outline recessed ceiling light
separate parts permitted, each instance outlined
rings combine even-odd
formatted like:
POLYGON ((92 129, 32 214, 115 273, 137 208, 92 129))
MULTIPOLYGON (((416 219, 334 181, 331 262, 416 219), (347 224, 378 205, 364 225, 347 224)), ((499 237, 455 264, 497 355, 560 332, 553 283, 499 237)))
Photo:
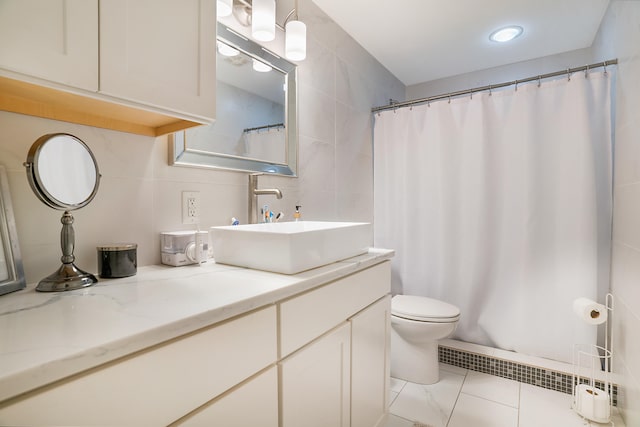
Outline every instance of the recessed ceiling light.
POLYGON ((519 26, 508 26, 510 27, 505 27, 497 30, 492 33, 489 37, 491 41, 498 42, 506 42, 514 39, 519 36, 523 33, 523 28, 519 26))

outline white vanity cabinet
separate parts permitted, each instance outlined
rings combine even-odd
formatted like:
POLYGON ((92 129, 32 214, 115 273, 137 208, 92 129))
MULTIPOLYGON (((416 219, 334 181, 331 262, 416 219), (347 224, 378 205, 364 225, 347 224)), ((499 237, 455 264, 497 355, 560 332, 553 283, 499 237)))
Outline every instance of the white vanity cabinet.
POLYGON ((310 426, 375 427, 384 422, 387 409, 389 362, 390 263, 387 261, 280 303, 280 312, 281 390, 282 427, 310 426))
MULTIPOLYGON (((0 408, 0 425, 24 426, 43 425, 66 425, 89 426, 101 425, 122 426, 157 426, 170 424, 192 412, 276 362, 277 356, 276 307, 272 306, 188 335, 120 360, 112 362, 58 383, 35 391, 0 408)), ((277 412, 277 402, 273 398, 277 393, 277 385, 274 381, 256 388, 238 389, 238 393, 249 391, 252 398, 264 399, 268 407, 262 409, 266 416, 277 412)), ((219 406, 221 413, 228 412, 228 400, 219 406)))
MULTIPOLYGON (((98 296, 66 294, 74 301, 38 294, 24 295, 28 302, 23 310, 9 309, 25 316, 18 320, 41 326, 41 318, 51 318, 70 302, 80 306, 91 301, 101 307, 101 319, 126 326, 140 318, 147 324, 163 314, 156 298, 146 303, 139 296, 159 293, 172 301, 171 311, 189 310, 146 331, 149 335, 127 333, 103 342, 93 334, 95 328, 87 327, 81 337, 71 330, 65 335, 75 348, 87 332, 89 341, 83 351, 58 359, 43 359, 38 366, 26 365, 20 380, 14 375, 4 377, 5 400, 0 402, 0 425, 22 426, 45 425, 179 426, 272 427, 381 427, 386 420, 389 382, 390 282, 390 261, 373 253, 295 276, 290 276, 212 265, 183 270, 154 267, 111 288, 109 283, 92 289, 98 296), (90 364, 111 351, 118 352, 158 333, 163 335, 158 344, 112 360, 108 357, 90 364), (46 382, 29 382, 35 374, 43 375, 57 368, 67 368, 79 359, 92 368, 68 372, 46 382), (235 293, 257 294, 222 303, 216 308, 217 301, 235 293), (126 307, 125 301, 134 301, 141 311, 126 307), (25 387, 9 394, 7 386, 25 387), (233 318, 218 317, 231 310, 233 318), (184 331, 176 336, 171 331, 179 328, 184 331), (112 301, 121 301, 115 310, 112 301)), ((26 328, 31 334, 11 350, 18 353, 38 340, 39 328, 26 328)), ((62 319, 57 327, 72 325, 82 320, 74 310, 62 319)), ((87 312, 85 307, 76 311, 79 316, 87 312)), ((68 344, 61 338, 54 342, 68 344)))
POLYGON ((0 110, 9 111, 145 135, 156 136, 204 123, 211 123, 215 120, 216 59, 216 6, 214 0, 0 0, 0 110))
POLYGON ((385 421, 389 399, 390 375, 389 366, 391 296, 387 295, 350 319, 352 329, 351 350, 351 427, 367 427, 378 426, 385 421))
POLYGON ((281 390, 282 396, 282 427, 304 426, 309 427, 350 427, 350 342, 351 334, 350 325, 345 321, 342 325, 280 363, 282 380, 281 390))
POLYGON ((196 427, 209 426, 242 427, 256 426, 265 427, 278 427, 278 380, 277 369, 274 365, 266 371, 249 380, 245 383, 218 398, 172 425, 178 427, 196 427))

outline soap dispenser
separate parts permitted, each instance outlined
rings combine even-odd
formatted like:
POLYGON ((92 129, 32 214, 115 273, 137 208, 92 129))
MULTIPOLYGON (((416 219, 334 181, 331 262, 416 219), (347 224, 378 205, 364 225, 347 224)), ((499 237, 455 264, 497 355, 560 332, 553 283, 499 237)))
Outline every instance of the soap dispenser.
POLYGON ((301 216, 300 209, 302 206, 300 205, 296 205, 295 207, 295 211, 293 215, 294 221, 298 221, 301 220, 301 216))

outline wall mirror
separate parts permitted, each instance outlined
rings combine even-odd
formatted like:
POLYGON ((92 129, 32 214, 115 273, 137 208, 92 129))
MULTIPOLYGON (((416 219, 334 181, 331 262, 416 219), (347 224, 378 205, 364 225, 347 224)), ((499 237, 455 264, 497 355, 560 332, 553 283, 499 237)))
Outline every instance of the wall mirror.
POLYGON ((288 176, 297 176, 297 89, 296 66, 237 33, 222 24, 217 23, 217 86, 216 93, 217 103, 216 122, 211 125, 195 127, 171 135, 169 159, 171 165, 216 168, 252 172, 262 172, 288 176))
POLYGON ((97 282, 95 276, 80 269, 74 264, 75 258, 73 253, 75 244, 75 235, 73 227, 73 217, 69 212, 84 207, 95 197, 98 189, 100 177, 96 160, 88 146, 75 136, 62 133, 44 135, 36 140, 29 150, 25 165, 29 183, 36 196, 49 207, 64 211, 61 220, 63 224, 61 234, 62 263, 61 267, 38 283, 36 290, 45 292, 73 290, 89 286, 97 282))
POLYGON ((26 285, 21 255, 18 244, 16 227, 9 190, 9 186, 6 172, 4 166, 0 165, 0 295, 19 290, 25 287, 26 285))

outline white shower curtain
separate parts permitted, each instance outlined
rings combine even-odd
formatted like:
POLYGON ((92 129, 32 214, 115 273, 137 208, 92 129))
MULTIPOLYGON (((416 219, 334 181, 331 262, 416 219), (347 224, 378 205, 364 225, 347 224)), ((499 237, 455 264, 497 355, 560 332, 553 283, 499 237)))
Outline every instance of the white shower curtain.
POLYGON ((375 246, 396 249, 393 265, 393 292, 427 296, 458 305, 462 314, 455 337, 464 341, 570 362, 573 343, 596 343, 596 328, 579 321, 572 311, 572 301, 581 296, 596 299, 608 288, 612 195, 610 73, 590 72, 587 79, 583 74, 547 82, 522 85, 495 91, 375 114, 374 143, 374 224, 375 246))

